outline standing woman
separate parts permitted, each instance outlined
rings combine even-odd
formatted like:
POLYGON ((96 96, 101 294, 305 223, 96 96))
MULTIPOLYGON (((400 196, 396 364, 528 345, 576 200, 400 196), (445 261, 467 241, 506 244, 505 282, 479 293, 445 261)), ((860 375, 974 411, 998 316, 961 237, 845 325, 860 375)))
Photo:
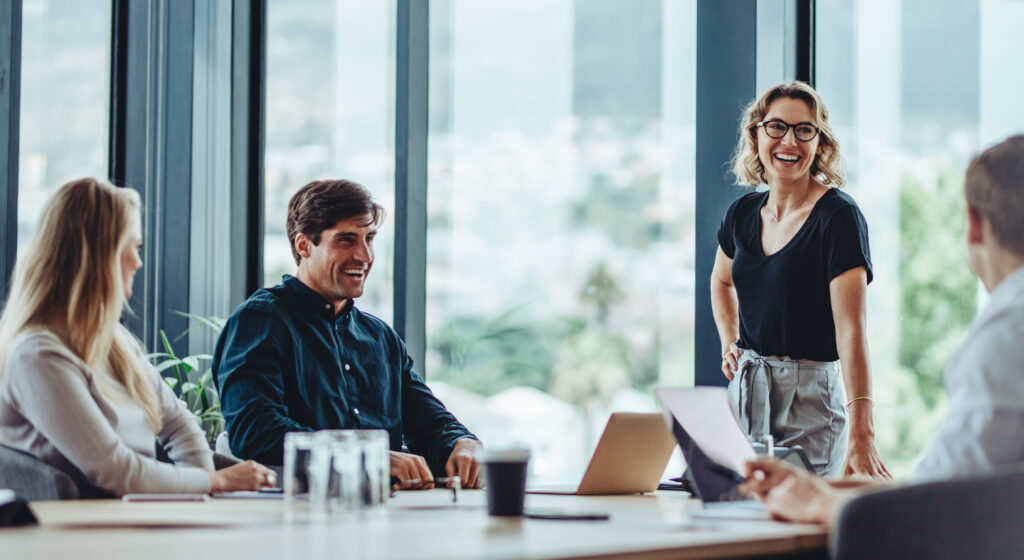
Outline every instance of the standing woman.
POLYGON ((213 492, 256 489, 273 485, 274 472, 250 460, 215 472, 210 449, 194 418, 169 389, 146 358, 140 344, 119 321, 127 299, 131 297, 133 277, 142 264, 139 251, 142 242, 139 198, 137 192, 86 179, 66 183, 48 200, 35 233, 15 268, 11 290, 0 320, 0 443, 22 450, 67 473, 90 495, 92 487, 117 496, 129 493, 213 492), (174 465, 155 460, 155 443, 158 439, 167 449, 174 465))
POLYGON ((792 82, 772 87, 746 108, 739 142, 732 160, 733 172, 741 184, 756 186, 766 182, 768 191, 745 194, 728 208, 718 233, 719 244, 711 280, 712 305, 722 347, 722 371, 730 381, 729 392, 745 429, 753 437, 771 433, 777 445, 802 445, 816 472, 825 475, 857 474, 889 478, 875 445, 868 352, 865 336, 865 290, 872 277, 866 221, 852 198, 838 189, 843 185, 838 144, 828 121, 828 111, 816 91, 806 83, 792 82))

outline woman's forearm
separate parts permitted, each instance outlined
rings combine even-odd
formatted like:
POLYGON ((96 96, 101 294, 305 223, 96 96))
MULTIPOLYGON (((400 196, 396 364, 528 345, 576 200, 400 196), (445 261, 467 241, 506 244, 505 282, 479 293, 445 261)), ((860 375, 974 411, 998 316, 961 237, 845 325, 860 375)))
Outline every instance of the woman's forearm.
POLYGON ((713 314, 723 351, 732 343, 738 340, 739 334, 738 302, 735 290, 732 286, 727 286, 712 278, 711 285, 711 300, 713 314))
POLYGON ((837 340, 846 396, 851 439, 869 438, 873 439, 874 433, 872 408, 874 402, 872 398, 867 343, 862 332, 847 333, 837 340))

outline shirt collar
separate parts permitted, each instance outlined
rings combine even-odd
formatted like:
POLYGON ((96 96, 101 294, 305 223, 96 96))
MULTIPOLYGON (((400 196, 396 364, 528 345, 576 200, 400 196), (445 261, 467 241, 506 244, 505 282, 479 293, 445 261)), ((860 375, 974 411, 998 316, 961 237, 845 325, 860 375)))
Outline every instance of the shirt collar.
POLYGON ((286 291, 291 294, 310 312, 332 322, 344 320, 349 318, 354 307, 354 301, 350 298, 340 314, 335 318, 332 304, 315 291, 293 276, 286 274, 282 276, 282 284, 286 291))
POLYGON ((981 323, 990 315, 999 311, 1003 308, 1024 295, 1024 265, 1011 273, 1006 277, 1002 281, 991 294, 991 296, 986 306, 978 315, 977 323, 981 323))

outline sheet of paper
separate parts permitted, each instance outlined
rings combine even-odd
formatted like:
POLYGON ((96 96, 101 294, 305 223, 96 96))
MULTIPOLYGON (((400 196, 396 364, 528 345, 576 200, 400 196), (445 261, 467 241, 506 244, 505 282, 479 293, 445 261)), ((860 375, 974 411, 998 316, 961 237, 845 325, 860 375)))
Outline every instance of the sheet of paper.
POLYGON ((745 462, 756 458, 756 454, 736 419, 729 402, 727 390, 719 387, 696 387, 694 388, 656 388, 655 393, 664 411, 675 417, 708 458, 741 474, 745 471, 745 462))

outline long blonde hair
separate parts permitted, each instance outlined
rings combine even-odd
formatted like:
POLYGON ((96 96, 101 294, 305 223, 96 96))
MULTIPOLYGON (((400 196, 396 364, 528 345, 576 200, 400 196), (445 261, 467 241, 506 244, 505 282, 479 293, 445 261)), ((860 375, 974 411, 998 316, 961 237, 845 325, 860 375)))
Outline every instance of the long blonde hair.
POLYGON ((814 114, 815 124, 819 129, 819 146, 821 153, 816 155, 810 170, 811 177, 826 186, 835 187, 842 187, 844 183, 842 164, 838 142, 829 121, 829 112, 821 97, 814 88, 804 82, 795 81, 779 84, 768 89, 746 107, 741 118, 740 138, 734 151, 731 162, 732 173, 740 185, 756 186, 766 182, 764 165, 760 160, 757 147, 757 132, 756 125, 763 120, 772 102, 781 98, 790 98, 804 101, 814 114))
POLYGON ((109 373, 142 409, 155 432, 160 430, 162 420, 154 388, 145 373, 147 366, 136 339, 119 322, 125 303, 121 259, 122 252, 131 240, 132 227, 140 220, 140 197, 134 190, 116 187, 90 178, 67 182, 47 201, 34 234, 15 266, 11 288, 0 319, 0 376, 4 370, 9 345, 20 332, 33 327, 48 328, 61 337, 68 348, 92 369, 109 373))

